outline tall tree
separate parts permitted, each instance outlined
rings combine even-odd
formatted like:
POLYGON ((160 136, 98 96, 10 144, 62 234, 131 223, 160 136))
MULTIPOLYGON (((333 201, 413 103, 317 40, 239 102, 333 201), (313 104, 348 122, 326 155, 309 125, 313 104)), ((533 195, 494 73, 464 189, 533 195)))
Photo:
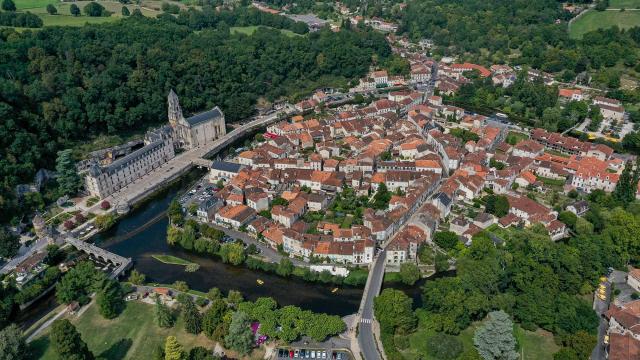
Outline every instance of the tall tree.
POLYGON ((634 187, 634 181, 637 187, 637 181, 635 178, 633 170, 633 163, 628 160, 623 171, 619 178, 615 188, 612 195, 617 200, 627 204, 635 199, 636 187, 634 187))
POLYGON ((194 303, 191 297, 189 295, 188 299, 190 300, 184 302, 182 306, 182 310, 184 321, 185 331, 192 334, 197 334, 201 332, 202 328, 202 317, 194 303))
POLYGON ((179 344, 175 336, 169 336, 166 338, 164 351, 165 353, 165 360, 185 360, 185 353, 181 344, 179 344))
POLYGON ((56 286, 56 296, 59 302, 68 304, 74 301, 84 304, 89 301, 88 295, 93 292, 100 290, 102 284, 106 277, 105 274, 97 270, 92 262, 88 261, 84 261, 77 264, 76 266, 66 273, 56 286))
POLYGON ((146 277, 145 275, 137 270, 134 269, 130 274, 128 281, 135 285, 141 285, 145 283, 146 277))
POLYGON ((0 331, 0 360, 25 360, 29 358, 28 348, 24 339, 21 329, 14 324, 12 324, 0 331))
POLYGON ((515 349, 516 345, 516 341, 513 332, 513 323, 509 317, 510 316, 501 310, 489 313, 487 322, 475 332, 474 339, 474 343, 482 358, 486 360, 516 360, 520 357, 515 349))
POLYGON ((160 299, 156 299, 156 303, 154 311, 154 314, 156 322, 159 327, 166 328, 172 327, 174 324, 174 317, 169 307, 161 302, 160 299))
POLYGON ((112 319, 118 316, 125 306, 122 289, 119 282, 113 280, 109 280, 98 294, 97 301, 101 315, 107 319, 112 319))
POLYGON ((411 262, 406 262, 400 265, 400 278, 403 283, 408 285, 412 285, 420 279, 420 271, 418 267, 415 263, 411 262))
POLYGON ((82 339, 80 335, 70 321, 66 319, 54 321, 51 332, 50 338, 54 349, 60 359, 71 360, 94 360, 94 355, 89 350, 86 344, 82 339))
POLYGON ((253 343, 253 334, 250 327, 250 320, 247 314, 241 311, 238 311, 233 314, 228 334, 225 338, 225 346, 243 355, 248 354, 251 350, 253 343))
POLYGON ((19 237, 0 226, 0 257, 10 258, 16 255, 20 247, 19 237))
POLYGON ((71 4, 69 10, 71 15, 74 16, 79 16, 81 12, 79 8, 76 4, 71 4))
POLYGON ((222 322, 224 314, 226 313, 228 307, 225 301, 221 299, 215 299, 211 304, 204 314, 202 321, 202 328, 205 335, 211 338, 219 324, 222 322))
POLYGON ((75 162, 72 153, 72 149, 67 149, 58 152, 57 157, 56 164, 57 180, 61 190, 68 195, 72 195, 76 193, 82 184, 82 181, 77 171, 75 162))
POLYGON ((416 324, 416 319, 412 309, 412 299, 407 296, 404 292, 394 289, 384 289, 380 295, 374 299, 374 307, 375 315, 381 325, 382 331, 392 334, 396 333, 401 334, 405 334, 413 330, 416 324))
POLYGON ((16 6, 13 0, 3 0, 2 3, 2 10, 7 11, 16 11, 16 6))

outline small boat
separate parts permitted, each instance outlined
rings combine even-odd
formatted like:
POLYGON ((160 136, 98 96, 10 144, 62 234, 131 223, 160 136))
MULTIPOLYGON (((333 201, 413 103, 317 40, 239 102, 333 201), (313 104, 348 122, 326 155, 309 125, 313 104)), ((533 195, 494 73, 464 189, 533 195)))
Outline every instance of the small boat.
POLYGON ((338 290, 338 288, 335 288, 331 290, 332 293, 336 293, 338 290))
POLYGON ((263 285, 264 283, 264 281, 260 279, 257 279, 256 281, 258 285, 263 285))

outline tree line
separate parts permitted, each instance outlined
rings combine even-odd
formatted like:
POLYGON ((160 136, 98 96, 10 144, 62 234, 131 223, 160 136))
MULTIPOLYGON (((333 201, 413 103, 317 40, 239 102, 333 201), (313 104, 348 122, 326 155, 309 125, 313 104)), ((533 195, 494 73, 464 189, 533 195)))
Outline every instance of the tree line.
MULTIPOLYGON (((483 320, 491 311, 502 310, 527 330, 543 329, 553 333, 557 342, 563 346, 555 359, 582 359, 588 357, 596 342, 596 334, 599 321, 590 304, 581 297, 593 293, 597 287, 599 280, 608 267, 624 269, 628 265, 638 266, 640 262, 640 202, 634 199, 640 171, 629 168, 621 178, 620 185, 611 195, 597 189, 588 195, 590 209, 582 218, 562 211, 560 217, 572 231, 573 236, 565 241, 552 242, 544 226, 536 225, 529 228, 512 228, 500 233, 505 245, 496 245, 491 237, 484 231, 476 235, 469 247, 458 247, 454 236, 444 233, 435 240, 442 247, 448 249, 457 248, 457 275, 427 281, 423 287, 422 306, 414 311, 412 301, 404 293, 387 290, 376 300, 376 317, 381 322, 382 338, 390 358, 397 358, 397 349, 407 346, 402 338, 414 332, 418 325, 440 333, 456 335, 476 321, 483 320)), ((499 208, 497 198, 494 205, 495 211, 499 208)))
MULTIPOLYGON (((140 16, 132 16, 115 23, 74 27, 48 27, 36 32, 16 32, 10 28, 0 30, 0 113, 4 120, 0 126, 0 175, 2 187, 0 198, 0 222, 5 223, 31 211, 34 204, 17 201, 14 191, 16 184, 31 183, 36 170, 53 165, 57 150, 71 147, 99 135, 137 131, 166 122, 166 95, 171 88, 175 89, 187 114, 197 112, 218 105, 225 113, 228 122, 252 115, 254 104, 260 96, 272 101, 285 96, 299 96, 315 88, 357 78, 366 73, 374 55, 383 60, 390 55, 390 48, 381 34, 368 31, 342 31, 338 33, 325 30, 299 37, 287 37, 276 30, 262 29, 251 36, 232 34, 227 26, 209 30, 205 25, 183 25, 179 14, 178 19, 151 19, 140 16), (196 33, 193 28, 205 29, 196 33)), ((254 16, 254 12, 244 10, 234 13, 220 13, 221 24, 254 24, 253 20, 231 20, 236 13, 239 19, 254 16)))

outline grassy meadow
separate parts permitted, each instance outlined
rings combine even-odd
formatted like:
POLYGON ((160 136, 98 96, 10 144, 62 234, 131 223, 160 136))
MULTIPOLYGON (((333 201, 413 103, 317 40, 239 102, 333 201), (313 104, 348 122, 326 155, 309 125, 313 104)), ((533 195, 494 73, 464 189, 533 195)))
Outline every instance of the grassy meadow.
POLYGON ((602 28, 607 28, 615 26, 626 29, 636 26, 640 26, 640 11, 600 11, 590 10, 581 16, 571 24, 569 31, 570 37, 577 39, 581 38, 585 33, 602 28))

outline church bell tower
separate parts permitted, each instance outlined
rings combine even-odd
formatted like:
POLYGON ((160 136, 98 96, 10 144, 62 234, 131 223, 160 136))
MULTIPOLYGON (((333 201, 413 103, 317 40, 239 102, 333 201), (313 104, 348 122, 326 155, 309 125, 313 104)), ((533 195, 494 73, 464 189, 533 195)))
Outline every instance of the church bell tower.
POLYGON ((171 126, 175 129, 179 121, 183 119, 183 115, 180 107, 178 97, 175 92, 171 89, 168 96, 168 119, 171 126))

